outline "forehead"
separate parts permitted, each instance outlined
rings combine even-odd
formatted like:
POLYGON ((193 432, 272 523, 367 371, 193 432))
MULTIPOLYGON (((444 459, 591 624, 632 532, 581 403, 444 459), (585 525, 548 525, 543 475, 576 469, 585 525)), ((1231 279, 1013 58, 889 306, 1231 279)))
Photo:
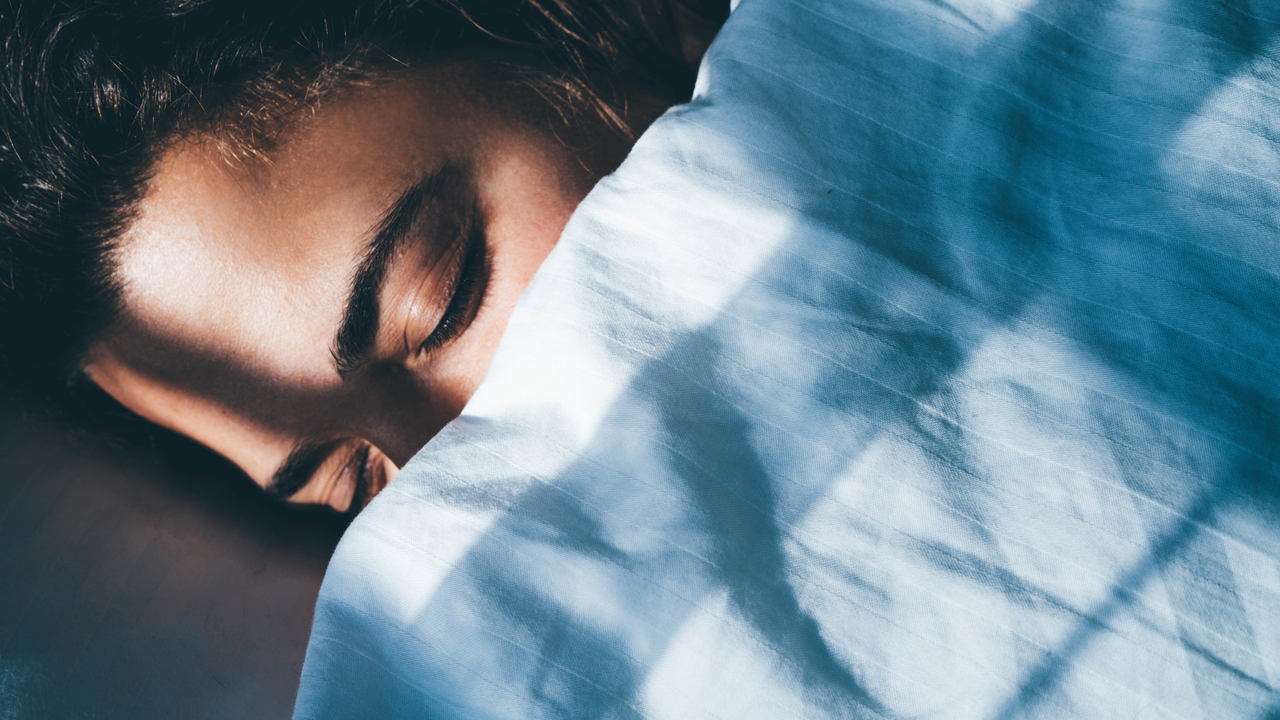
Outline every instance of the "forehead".
POLYGON ((124 308, 123 324, 191 351, 247 363, 279 380, 313 380, 330 375, 327 351, 356 259, 383 209, 407 182, 442 158, 458 151, 456 108, 450 108, 448 83, 427 84, 417 79, 404 79, 374 87, 348 91, 309 112, 262 161, 250 166, 230 162, 217 143, 193 138, 176 141, 161 154, 134 222, 119 242, 114 262, 124 308))

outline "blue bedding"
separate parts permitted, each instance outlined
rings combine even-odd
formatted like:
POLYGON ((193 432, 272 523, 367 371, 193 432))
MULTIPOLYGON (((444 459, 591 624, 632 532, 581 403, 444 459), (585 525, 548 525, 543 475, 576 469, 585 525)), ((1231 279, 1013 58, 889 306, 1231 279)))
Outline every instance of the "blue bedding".
POLYGON ((1250 718, 1280 718, 1280 5, 1265 1, 742 0, 704 60, 693 102, 672 109, 644 135, 622 167, 589 194, 518 306, 486 380, 461 417, 427 445, 348 530, 327 569, 295 712, 298 718, 1250 718))

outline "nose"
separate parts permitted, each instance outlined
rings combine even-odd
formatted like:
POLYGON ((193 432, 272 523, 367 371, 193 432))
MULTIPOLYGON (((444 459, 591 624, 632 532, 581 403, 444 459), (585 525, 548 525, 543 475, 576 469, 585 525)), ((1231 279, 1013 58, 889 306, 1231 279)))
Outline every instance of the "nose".
POLYGON ((352 431, 379 449, 398 468, 402 467, 433 437, 449 422, 458 416, 465 403, 465 397, 441 389, 428 390, 415 383, 389 381, 385 378, 380 382, 366 384, 355 393, 361 409, 355 414, 358 425, 352 431))
POLYGON ((426 443, 436 433, 412 433, 405 430, 381 432, 368 432, 364 436, 367 440, 380 450, 398 469, 403 467, 426 443))

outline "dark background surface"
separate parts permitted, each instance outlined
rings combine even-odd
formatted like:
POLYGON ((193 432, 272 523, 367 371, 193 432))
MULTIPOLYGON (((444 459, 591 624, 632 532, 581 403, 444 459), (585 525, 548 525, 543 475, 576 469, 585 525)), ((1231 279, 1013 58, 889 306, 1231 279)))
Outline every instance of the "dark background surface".
POLYGON ((337 518, 276 507, 229 465, 201 450, 163 440, 144 446, 113 446, 63 431, 51 424, 0 413, 0 720, 108 718, 287 718, 291 714, 317 594, 325 566, 343 527, 337 518))

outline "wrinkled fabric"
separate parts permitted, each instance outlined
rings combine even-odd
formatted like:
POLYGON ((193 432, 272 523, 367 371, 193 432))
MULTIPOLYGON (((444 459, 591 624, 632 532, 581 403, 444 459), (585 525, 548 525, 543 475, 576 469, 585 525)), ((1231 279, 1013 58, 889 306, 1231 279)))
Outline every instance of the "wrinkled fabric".
POLYGON ((1280 717, 1280 202, 1280 6, 1263 1, 743 0, 703 61, 694 101, 671 110, 645 133, 622 167, 589 194, 518 306, 487 378, 461 417, 425 447, 349 529, 331 562, 318 605, 295 715, 300 718, 1187 718, 1280 717))

